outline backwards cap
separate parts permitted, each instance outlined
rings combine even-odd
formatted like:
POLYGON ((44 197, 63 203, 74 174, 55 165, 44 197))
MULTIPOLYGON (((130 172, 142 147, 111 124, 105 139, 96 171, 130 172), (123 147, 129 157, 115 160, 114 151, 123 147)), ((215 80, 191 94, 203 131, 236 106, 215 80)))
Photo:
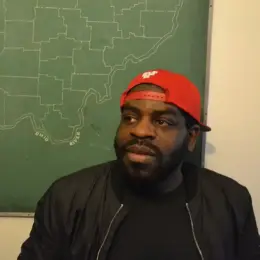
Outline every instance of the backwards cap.
POLYGON ((195 85, 189 80, 185 76, 165 70, 159 69, 157 70, 151 70, 138 75, 132 80, 126 89, 121 96, 120 103, 120 108, 124 105, 127 100, 140 99, 145 99, 162 101, 168 103, 173 104, 188 114, 194 119, 195 119, 200 126, 202 131, 210 131, 211 128, 201 122, 201 99, 199 91, 195 85), (129 92, 131 89, 140 84, 152 84, 162 88, 164 91, 164 93, 159 93, 152 91, 142 90, 130 93, 129 92))

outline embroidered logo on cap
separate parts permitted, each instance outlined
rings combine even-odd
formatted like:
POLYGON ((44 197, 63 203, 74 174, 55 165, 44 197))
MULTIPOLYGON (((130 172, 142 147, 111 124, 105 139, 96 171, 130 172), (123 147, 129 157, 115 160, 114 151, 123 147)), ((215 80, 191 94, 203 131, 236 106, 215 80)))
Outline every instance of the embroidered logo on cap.
POLYGON ((150 72, 146 72, 142 74, 142 78, 145 79, 150 78, 150 77, 155 75, 159 72, 157 71, 148 71, 150 72))

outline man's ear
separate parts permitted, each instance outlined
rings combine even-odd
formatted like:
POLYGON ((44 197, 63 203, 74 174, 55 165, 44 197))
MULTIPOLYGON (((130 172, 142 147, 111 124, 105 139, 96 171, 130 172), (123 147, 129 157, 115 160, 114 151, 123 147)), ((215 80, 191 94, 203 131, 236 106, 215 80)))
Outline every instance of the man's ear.
POLYGON ((187 139, 189 139, 188 144, 188 150, 191 152, 193 152, 196 146, 197 137, 198 137, 200 133, 200 129, 199 125, 195 125, 191 127, 188 131, 189 138, 187 139))

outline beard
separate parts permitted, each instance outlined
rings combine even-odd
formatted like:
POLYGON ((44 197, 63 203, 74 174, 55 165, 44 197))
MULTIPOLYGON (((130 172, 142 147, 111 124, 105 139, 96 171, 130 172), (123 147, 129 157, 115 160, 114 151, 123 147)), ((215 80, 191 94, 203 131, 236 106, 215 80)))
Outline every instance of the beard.
POLYGON ((173 149, 170 153, 164 154, 155 146, 148 141, 136 139, 133 139, 127 142, 120 146, 117 140, 117 135, 114 140, 114 147, 116 156, 121 168, 124 175, 127 179, 129 184, 134 184, 134 186, 139 187, 143 190, 147 188, 152 189, 165 180, 174 172, 180 167, 182 163, 185 159, 188 152, 188 138, 185 138, 181 144, 177 148, 173 149), (131 162, 126 159, 127 155, 127 148, 133 145, 142 145, 147 147, 154 152, 154 159, 152 163, 141 163, 131 162))

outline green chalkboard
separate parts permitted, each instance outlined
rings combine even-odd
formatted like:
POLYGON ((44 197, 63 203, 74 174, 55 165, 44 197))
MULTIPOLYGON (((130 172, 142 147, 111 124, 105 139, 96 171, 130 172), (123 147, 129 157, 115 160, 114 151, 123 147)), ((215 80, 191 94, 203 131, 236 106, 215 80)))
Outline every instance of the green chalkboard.
MULTIPOLYGON (((37 201, 50 184, 58 178, 83 168, 115 158, 112 143, 119 120, 119 97, 129 82, 136 74, 148 69, 163 68, 185 74, 198 86, 203 97, 205 92, 207 35, 209 8, 209 0, 0 0, 0 163, 0 212, 33 212, 37 201)), ((201 160, 201 142, 193 158, 196 162, 201 160)))

